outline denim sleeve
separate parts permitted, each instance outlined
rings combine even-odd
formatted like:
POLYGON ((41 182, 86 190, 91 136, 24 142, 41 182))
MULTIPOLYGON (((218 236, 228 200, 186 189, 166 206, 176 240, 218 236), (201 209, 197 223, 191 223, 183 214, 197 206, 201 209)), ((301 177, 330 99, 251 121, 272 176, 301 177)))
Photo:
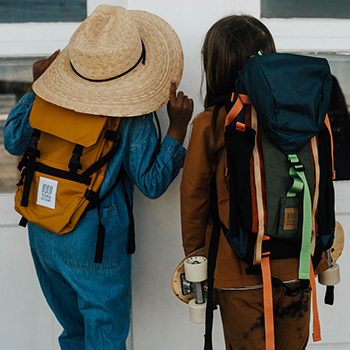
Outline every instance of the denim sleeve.
POLYGON ((30 125, 29 121, 29 117, 31 110, 35 97, 35 93, 28 93, 22 97, 11 111, 8 117, 3 131, 4 137, 4 146, 7 151, 12 155, 19 156, 24 154, 31 138, 33 130, 30 125))
POLYGON ((124 161, 125 168, 130 178, 143 194, 149 198, 153 199, 157 198, 163 194, 174 179, 175 179, 183 165, 186 151, 178 141, 167 135, 162 142, 160 149, 151 168, 146 173, 146 171, 158 142, 156 130, 151 115, 133 118, 132 125, 129 132, 128 149, 124 161))

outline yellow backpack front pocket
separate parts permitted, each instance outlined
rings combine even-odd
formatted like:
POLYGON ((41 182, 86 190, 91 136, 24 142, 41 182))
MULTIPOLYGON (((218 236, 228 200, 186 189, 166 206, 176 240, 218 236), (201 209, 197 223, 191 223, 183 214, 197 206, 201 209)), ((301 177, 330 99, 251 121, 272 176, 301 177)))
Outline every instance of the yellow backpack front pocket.
POLYGON ((117 129, 121 118, 114 118, 80 114, 51 104, 36 97, 30 116, 30 123, 35 129, 26 153, 21 160, 19 168, 23 168, 22 175, 15 197, 15 208, 26 220, 52 232, 62 234, 72 231, 82 215, 93 199, 98 198, 98 191, 103 181, 108 162, 115 154, 118 148, 118 138, 117 129))

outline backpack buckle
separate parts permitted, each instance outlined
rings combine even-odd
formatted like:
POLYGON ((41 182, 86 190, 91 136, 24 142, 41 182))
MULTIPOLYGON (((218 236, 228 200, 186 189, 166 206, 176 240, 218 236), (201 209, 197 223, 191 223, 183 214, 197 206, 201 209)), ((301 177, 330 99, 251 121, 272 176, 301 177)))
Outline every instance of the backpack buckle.
POLYGON ((83 152, 83 148, 84 148, 82 145, 76 144, 72 153, 72 155, 68 166, 71 171, 75 173, 79 170, 82 169, 82 165, 80 163, 80 158, 83 152))
POLYGON ((40 138, 34 135, 33 135, 27 147, 26 153, 31 156, 36 155, 36 157, 38 153, 37 149, 37 146, 39 139, 40 138))
POLYGON ((290 159, 289 158, 289 162, 291 165, 295 170, 295 171, 300 172, 304 171, 305 169, 304 165, 299 161, 295 162, 294 162, 290 159))
POLYGON ((80 163, 80 154, 74 152, 71 158, 68 166, 71 171, 76 172, 78 171, 76 170, 82 169, 82 165, 80 163))

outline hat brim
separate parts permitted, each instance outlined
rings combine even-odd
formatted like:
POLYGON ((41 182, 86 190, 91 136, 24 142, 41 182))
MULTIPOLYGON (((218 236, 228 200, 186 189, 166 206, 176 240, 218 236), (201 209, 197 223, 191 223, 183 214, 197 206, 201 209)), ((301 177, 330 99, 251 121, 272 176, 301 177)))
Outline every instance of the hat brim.
POLYGON ((33 85, 33 89, 38 96, 47 101, 56 105, 82 113, 119 117, 129 117, 143 115, 154 111, 166 104, 169 99, 171 81, 175 80, 178 86, 181 80, 183 69, 183 55, 181 43, 176 33, 168 23, 156 15, 144 11, 128 10, 137 26, 146 51, 146 60, 144 65, 141 63, 135 68, 124 76, 105 82, 91 82, 78 76, 71 67, 68 52, 68 45, 62 51, 48 69, 33 85))

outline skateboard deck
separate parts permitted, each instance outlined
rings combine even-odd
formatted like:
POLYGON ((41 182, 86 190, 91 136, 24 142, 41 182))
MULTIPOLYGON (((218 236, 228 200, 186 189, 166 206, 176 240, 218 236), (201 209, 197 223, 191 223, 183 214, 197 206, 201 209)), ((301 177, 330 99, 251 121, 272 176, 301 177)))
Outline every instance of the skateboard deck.
POLYGON ((335 236, 333 245, 330 249, 333 262, 336 262, 342 254, 344 246, 344 231, 342 225, 338 222, 336 222, 335 236))
MULTIPOLYGON (((185 272, 184 265, 185 260, 192 257, 197 256, 204 256, 205 252, 204 246, 203 247, 193 252, 182 260, 177 267, 172 277, 172 289, 174 293, 178 299, 185 303, 189 303, 195 296, 194 292, 189 289, 191 288, 186 288, 185 272)), ((331 254, 333 262, 336 262, 342 254, 344 246, 344 233, 342 225, 336 221, 335 239, 333 245, 330 249, 331 254)))
POLYGON ((183 259, 177 267, 174 273, 173 272, 172 283, 172 289, 177 298, 186 303, 187 303, 191 302, 189 301, 195 298, 195 297, 194 293, 187 290, 186 291, 186 287, 183 286, 183 282, 185 279, 185 275, 184 264, 185 260, 191 257, 196 256, 204 256, 205 249, 203 247, 195 251, 183 259))

